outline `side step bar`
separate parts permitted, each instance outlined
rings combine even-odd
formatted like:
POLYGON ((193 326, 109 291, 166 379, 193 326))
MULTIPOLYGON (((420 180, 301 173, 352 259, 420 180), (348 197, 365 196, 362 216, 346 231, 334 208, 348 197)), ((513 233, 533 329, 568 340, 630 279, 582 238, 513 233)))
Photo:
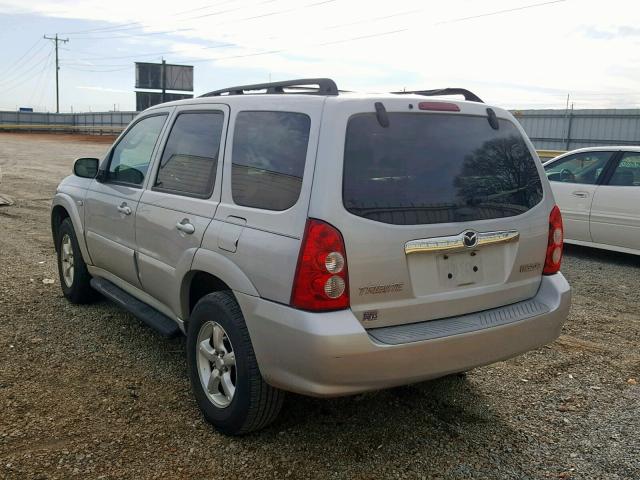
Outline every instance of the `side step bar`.
POLYGON ((135 316, 164 337, 169 338, 177 336, 180 332, 178 325, 170 318, 132 296, 108 280, 101 278, 92 278, 90 282, 91 287, 135 316))

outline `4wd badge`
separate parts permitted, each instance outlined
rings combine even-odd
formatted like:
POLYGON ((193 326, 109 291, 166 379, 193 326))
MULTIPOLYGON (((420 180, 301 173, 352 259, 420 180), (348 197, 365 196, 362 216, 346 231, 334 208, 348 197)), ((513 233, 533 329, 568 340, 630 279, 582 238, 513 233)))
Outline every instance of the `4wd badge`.
POLYGON ((378 311, 376 310, 372 310, 370 311, 364 311, 363 313, 363 317, 362 321, 365 322, 372 322, 377 320, 378 318, 378 311))

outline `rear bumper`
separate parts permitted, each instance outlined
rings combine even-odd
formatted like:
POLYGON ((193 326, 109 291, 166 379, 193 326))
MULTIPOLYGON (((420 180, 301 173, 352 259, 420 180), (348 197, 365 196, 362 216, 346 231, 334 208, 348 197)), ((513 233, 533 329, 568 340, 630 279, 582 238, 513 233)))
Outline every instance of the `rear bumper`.
MULTIPOLYGON (((404 343, 383 343, 385 336, 370 334, 349 310, 319 314, 301 311, 290 307, 236 292, 236 296, 245 317, 261 372, 267 382, 278 388, 312 396, 328 397, 345 395, 423 381, 503 360, 547 344, 557 337, 569 312, 571 297, 570 286, 561 274, 543 277, 538 293, 532 300, 546 307, 505 323, 502 309, 491 310, 503 320, 496 325, 484 323, 474 330, 424 340, 425 336, 410 338, 411 331, 400 332, 404 343)), ((445 320, 459 323, 465 316, 445 320)), ((513 310, 519 303, 503 308, 513 310)))

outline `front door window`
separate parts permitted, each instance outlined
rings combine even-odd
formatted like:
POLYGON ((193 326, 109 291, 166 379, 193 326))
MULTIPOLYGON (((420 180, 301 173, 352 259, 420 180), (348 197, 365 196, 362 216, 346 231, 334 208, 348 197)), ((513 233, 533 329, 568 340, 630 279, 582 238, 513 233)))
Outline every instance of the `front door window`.
POLYGON ((154 115, 138 121, 125 135, 113 149, 107 173, 106 181, 129 184, 138 186, 143 184, 151 159, 152 153, 166 119, 166 115, 154 115))

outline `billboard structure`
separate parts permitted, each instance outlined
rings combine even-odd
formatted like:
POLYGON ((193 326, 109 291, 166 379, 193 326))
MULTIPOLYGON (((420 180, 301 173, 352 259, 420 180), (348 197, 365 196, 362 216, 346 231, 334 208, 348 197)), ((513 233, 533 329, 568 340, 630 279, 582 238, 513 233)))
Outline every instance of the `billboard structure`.
POLYGON ((164 98, 162 93, 158 92, 146 92, 136 91, 136 110, 141 111, 156 105, 166 102, 191 98, 193 98, 193 94, 164 93, 164 98))
POLYGON ((136 93, 136 109, 140 111, 158 104, 170 101, 188 98, 193 98, 193 66, 167 64, 163 59, 162 63, 135 62, 136 79, 135 83, 136 93), (192 93, 167 93, 168 90, 172 91, 187 92, 192 93), (138 89, 151 90, 153 91, 138 91, 138 89))

